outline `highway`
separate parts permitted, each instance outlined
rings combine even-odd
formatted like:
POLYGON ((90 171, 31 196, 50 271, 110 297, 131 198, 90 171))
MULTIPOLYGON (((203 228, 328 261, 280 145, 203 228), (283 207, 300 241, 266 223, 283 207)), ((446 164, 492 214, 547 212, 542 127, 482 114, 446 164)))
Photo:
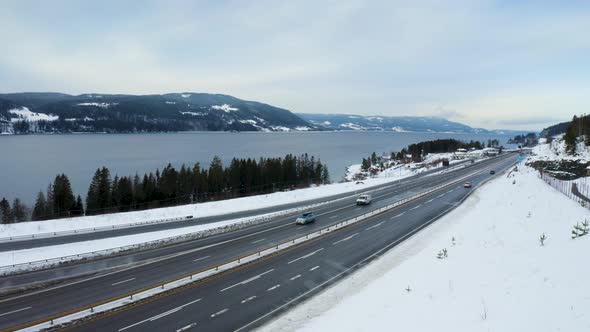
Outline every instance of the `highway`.
MULTIPOLYGON (((0 253, 10 251, 37 248, 48 246, 65 244, 84 241, 96 240, 118 236, 133 235, 137 234, 181 228, 191 226, 213 223, 226 220, 251 217, 297 208, 303 207, 314 204, 343 198, 356 194, 354 193, 344 193, 325 197, 264 208, 245 211, 191 219, 180 221, 155 224, 140 225, 135 227, 123 228, 117 228, 93 232, 77 234, 73 233, 54 237, 48 237, 17 239, 10 241, 0 242, 0 253)), ((438 168, 416 174, 417 175, 402 179, 402 183, 408 183, 442 170, 438 168)), ((372 187, 366 190, 387 190, 391 187, 391 183, 387 183, 372 187)), ((326 207, 332 207, 343 206, 341 202, 326 203, 326 207)), ((453 167, 469 162, 469 160, 465 160, 453 165, 453 167)), ((195 204, 197 209, 199 204, 195 204)))
MULTIPOLYGON (((233 330, 243 327, 247 329, 263 321, 265 316, 302 295, 307 295, 317 290, 317 286, 334 282, 341 274, 352 270, 358 264, 401 240, 417 228, 427 224, 462 200, 471 191, 458 184, 451 188, 436 192, 358 224, 351 226, 278 255, 218 277, 198 283, 175 294, 158 299, 77 327, 83 330, 108 330, 152 328, 159 330, 173 330, 191 325, 208 330, 233 330)), ((8 298, 0 301, 0 328, 7 328, 71 310, 145 287, 182 274, 210 267, 248 252, 267 247, 285 240, 352 217, 388 204, 419 191, 449 182, 459 177, 478 171, 470 180, 475 184, 489 178, 488 169, 502 170, 513 163, 516 155, 505 155, 448 173, 421 177, 388 187, 376 194, 374 204, 364 207, 356 207, 352 198, 342 206, 328 206, 316 211, 320 217, 315 224, 304 226, 293 225, 293 218, 279 218, 268 223, 221 235, 116 258, 140 263, 106 274, 98 275, 72 283, 8 298)), ((39 278, 53 270, 29 274, 39 278)), ((108 264, 108 260, 101 260, 90 264, 108 264)), ((28 278, 28 274, 18 277, 28 278)))

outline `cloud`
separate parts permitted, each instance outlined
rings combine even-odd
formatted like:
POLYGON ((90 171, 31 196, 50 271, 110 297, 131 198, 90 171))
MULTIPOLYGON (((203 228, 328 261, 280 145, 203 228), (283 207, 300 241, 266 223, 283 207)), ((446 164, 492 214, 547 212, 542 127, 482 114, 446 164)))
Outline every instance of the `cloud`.
POLYGON ((7 1, 2 4, 0 37, 6 47, 0 54, 0 91, 36 91, 146 93, 161 93, 175 91, 195 91, 225 93, 269 103, 299 112, 328 112, 395 115, 436 115, 478 126, 535 127, 554 119, 566 119, 589 108, 590 64, 587 60, 590 41, 581 31, 590 31, 590 5, 583 3, 499 3, 492 1, 415 2, 397 1, 309 1, 283 2, 266 1, 148 1, 139 6, 134 3, 107 1, 95 2, 55 1, 49 2, 7 1))
POLYGON ((498 119, 497 124, 501 125, 514 126, 526 125, 527 126, 542 125, 550 123, 555 124, 559 122, 563 122, 567 120, 554 117, 542 117, 535 116, 531 117, 523 117, 511 119, 499 120, 498 119))

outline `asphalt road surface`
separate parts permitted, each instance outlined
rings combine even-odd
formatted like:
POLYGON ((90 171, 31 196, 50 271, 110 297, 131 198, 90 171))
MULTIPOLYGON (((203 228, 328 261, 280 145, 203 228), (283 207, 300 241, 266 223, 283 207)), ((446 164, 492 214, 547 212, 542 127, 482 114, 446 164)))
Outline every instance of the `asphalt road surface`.
MULTIPOLYGON (((76 329, 92 331, 128 331, 148 328, 160 331, 195 328, 207 330, 224 330, 249 329, 261 323, 266 319, 336 280, 381 252, 389 248, 455 206, 472 191, 456 184, 382 214, 261 261, 211 279, 200 282, 167 296, 79 325, 76 329)), ((203 269, 235 257, 264 248, 350 218, 391 203, 425 189, 448 183, 459 177, 474 173, 469 177, 474 186, 490 177, 489 170, 501 171, 515 162, 516 154, 505 155, 448 173, 415 178, 395 186, 386 187, 375 195, 374 202, 370 206, 356 207, 353 197, 342 205, 330 206, 316 211, 319 216, 316 223, 304 226, 294 225, 293 218, 279 218, 269 223, 217 236, 118 258, 141 263, 73 283, 13 297, 0 301, 0 328, 8 328, 77 308, 158 283, 182 274, 203 269)), ((29 275, 40 278, 50 270, 29 275)), ((88 264, 105 264, 109 259, 88 264)))

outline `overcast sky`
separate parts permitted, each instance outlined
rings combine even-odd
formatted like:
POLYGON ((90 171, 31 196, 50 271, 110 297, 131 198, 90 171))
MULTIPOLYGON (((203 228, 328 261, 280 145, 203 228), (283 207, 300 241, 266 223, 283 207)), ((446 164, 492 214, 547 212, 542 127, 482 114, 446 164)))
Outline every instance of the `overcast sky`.
POLYGON ((0 1, 0 92, 53 91, 75 94, 95 92, 144 94, 188 91, 230 94, 240 98, 264 102, 300 113, 342 113, 376 115, 436 115, 477 127, 516 129, 537 129, 590 111, 590 1, 289 1, 18 1, 0 1))

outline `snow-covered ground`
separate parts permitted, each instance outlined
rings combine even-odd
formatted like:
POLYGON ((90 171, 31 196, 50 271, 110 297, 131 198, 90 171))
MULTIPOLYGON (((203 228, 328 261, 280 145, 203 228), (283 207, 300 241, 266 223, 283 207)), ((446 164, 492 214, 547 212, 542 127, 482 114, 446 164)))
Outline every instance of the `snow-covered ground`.
POLYGON ((571 239, 573 225, 590 219, 588 211, 541 181, 534 170, 524 166, 509 178, 502 176, 479 189, 459 207, 438 221, 339 283, 262 327, 260 331, 385 331, 389 330, 414 331, 590 331, 590 284, 587 280, 590 270, 590 265, 585 263, 585 254, 590 251, 590 235, 571 239), (435 257, 443 249, 447 249, 449 257, 442 259, 435 257), (541 234, 547 235, 542 247, 540 242, 541 234))

